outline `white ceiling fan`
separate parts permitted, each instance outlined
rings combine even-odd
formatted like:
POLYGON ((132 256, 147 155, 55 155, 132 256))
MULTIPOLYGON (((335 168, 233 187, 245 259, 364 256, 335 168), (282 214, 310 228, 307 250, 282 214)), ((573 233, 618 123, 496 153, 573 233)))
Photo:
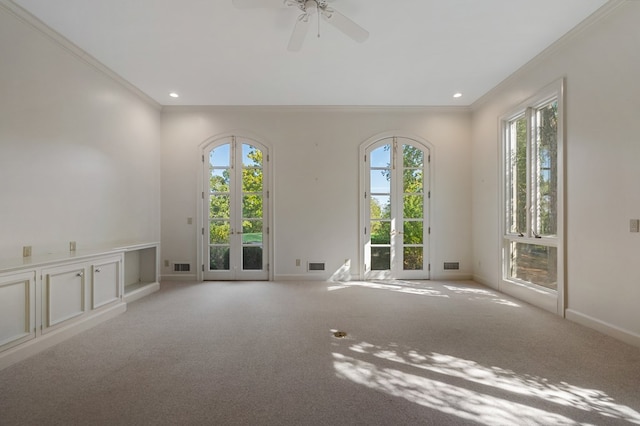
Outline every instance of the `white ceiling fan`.
POLYGON ((318 15, 318 19, 322 18, 342 32, 357 42, 363 43, 369 36, 369 32, 328 5, 331 0, 232 0, 233 4, 236 8, 261 8, 296 7, 302 11, 297 20, 288 45, 288 50, 293 51, 299 51, 301 48, 312 21, 313 15, 318 15))

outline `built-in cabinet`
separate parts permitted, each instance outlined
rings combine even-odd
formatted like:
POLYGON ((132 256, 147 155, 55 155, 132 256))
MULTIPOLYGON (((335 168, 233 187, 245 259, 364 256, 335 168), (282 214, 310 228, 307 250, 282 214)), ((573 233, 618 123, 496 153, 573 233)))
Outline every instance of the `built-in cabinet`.
POLYGON ((44 318, 42 329, 44 333, 48 332, 56 327, 74 319, 84 314, 86 305, 85 300, 86 289, 85 268, 82 264, 72 264, 43 270, 44 280, 43 314, 44 318))
POLYGON ((91 305, 92 309, 97 309, 112 303, 116 302, 121 298, 122 292, 120 276, 120 271, 122 264, 119 257, 115 258, 107 258, 95 263, 91 264, 91 305))
POLYGON ((35 338, 36 311, 35 304, 36 303, 35 274, 33 271, 15 273, 0 275, 0 350, 7 349, 19 344, 35 338))
POLYGON ((131 302, 159 289, 158 276, 159 267, 158 254, 158 244, 143 244, 124 247, 124 297, 126 302, 131 302))
POLYGON ((95 310, 109 305, 121 302, 122 288, 122 283, 120 271, 122 267, 122 255, 99 257, 86 262, 76 262, 48 268, 43 268, 41 274, 43 282, 42 296, 43 308, 42 332, 46 333, 56 328, 95 310))
POLYGON ((158 243, 151 243, 104 250, 43 256, 39 258, 27 258, 16 261, 0 262, 0 369, 126 311, 126 303, 158 290, 158 243))

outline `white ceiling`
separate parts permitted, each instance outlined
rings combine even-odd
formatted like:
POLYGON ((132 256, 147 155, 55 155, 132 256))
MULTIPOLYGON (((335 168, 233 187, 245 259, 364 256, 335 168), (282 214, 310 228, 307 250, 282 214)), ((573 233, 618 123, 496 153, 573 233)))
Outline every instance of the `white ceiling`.
POLYGON ((294 8, 237 10, 229 0, 15 0, 18 4, 162 105, 331 105, 442 106, 471 104, 602 6, 607 0, 334 0, 331 6, 370 31, 370 38, 362 44, 356 43, 322 20, 318 39, 315 27, 310 31, 300 52, 288 52, 287 44, 299 11, 294 8), (173 99, 167 95, 172 91, 178 92, 181 98, 173 99), (454 92, 462 92, 464 97, 453 99, 454 92))

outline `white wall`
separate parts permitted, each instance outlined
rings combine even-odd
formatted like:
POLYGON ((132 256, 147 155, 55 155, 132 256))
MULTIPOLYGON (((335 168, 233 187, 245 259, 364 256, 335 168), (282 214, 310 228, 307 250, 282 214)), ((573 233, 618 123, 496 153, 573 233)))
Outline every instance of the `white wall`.
POLYGON ((187 217, 197 217, 197 181, 200 172, 199 143, 226 132, 251 133, 274 150, 275 276, 305 277, 304 269, 295 266, 294 259, 326 261, 330 273, 347 258, 358 259, 358 145, 374 135, 392 130, 420 136, 434 145, 431 265, 434 278, 453 277, 442 270, 443 261, 460 261, 462 274, 473 274, 478 281, 500 287, 498 179, 498 117, 554 80, 567 77, 567 192, 567 317, 635 343, 640 342, 640 270, 635 266, 640 253, 640 234, 629 233, 629 219, 640 217, 637 116, 640 111, 640 30, 640 3, 630 1, 547 52, 490 93, 474 107, 473 118, 465 111, 405 108, 167 108, 161 118, 158 109, 80 57, 76 49, 66 48, 10 11, 5 0, 0 1, 0 258, 20 257, 23 245, 33 245, 34 254, 66 250, 71 239, 81 248, 120 242, 158 240, 162 225, 163 260, 196 262, 197 226, 187 224, 187 217))
MULTIPOLYGON (((191 262, 195 266, 198 240, 197 235, 198 181, 202 169, 200 144, 213 136, 232 132, 252 135, 272 148, 274 190, 273 195, 274 211, 275 277, 283 279, 314 278, 328 278, 343 265, 345 259, 351 259, 351 273, 357 276, 359 213, 358 185, 359 145, 374 135, 393 130, 422 137, 434 145, 433 160, 435 174, 432 190, 432 277, 472 276, 471 258, 470 116, 467 110, 448 110, 404 108, 240 107, 173 107, 164 109, 162 121, 163 147, 162 178, 162 232, 163 260, 191 262), (325 261, 328 269, 325 275, 307 274, 304 266, 307 261, 325 261), (443 261, 460 261, 459 275, 443 271, 443 261), (302 259, 302 266, 295 267, 295 259, 302 259), (194 218, 194 225, 186 224, 189 217, 194 218)), ((164 277, 171 277, 171 271, 166 267, 162 269, 164 277)))
POLYGON ((640 345, 640 270, 637 266, 640 258, 640 233, 629 233, 629 218, 640 218, 640 168, 638 164, 640 153, 638 118, 640 111, 640 86, 637 82, 640 71, 640 2, 628 2, 568 38, 520 71, 496 89, 474 108, 472 137, 473 175, 473 243, 474 275, 478 281, 500 288, 498 177, 498 117, 548 84, 562 77, 566 77, 566 129, 567 291, 567 317, 640 345))
POLYGON ((22 245, 32 245, 34 255, 68 250, 70 241, 75 240, 79 249, 126 241, 158 241, 160 221, 160 147, 160 110, 136 95, 56 41, 0 3, 0 258, 18 258, 22 256, 22 245))

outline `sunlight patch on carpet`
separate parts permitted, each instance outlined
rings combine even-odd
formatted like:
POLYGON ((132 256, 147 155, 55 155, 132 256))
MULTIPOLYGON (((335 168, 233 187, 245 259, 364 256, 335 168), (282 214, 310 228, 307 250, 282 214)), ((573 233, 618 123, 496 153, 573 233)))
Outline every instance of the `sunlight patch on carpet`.
POLYGON ((354 281, 344 282, 339 285, 335 285, 329 286, 328 290, 333 291, 343 289, 356 287, 390 291, 401 293, 423 296, 439 297, 448 298, 449 296, 434 288, 421 283, 414 283, 407 281, 399 281, 354 281))
MULTIPOLYGON (((398 368, 409 370, 424 370, 426 374, 436 374, 445 381, 451 379, 461 379, 496 390, 520 396, 535 398, 545 402, 640 424, 640 413, 627 406, 616 403, 613 398, 600 390, 583 388, 564 382, 554 383, 544 378, 495 367, 484 366, 474 361, 438 353, 422 354, 412 348, 399 348, 396 344, 385 347, 363 342, 350 345, 347 349, 359 357, 367 356, 398 364, 398 368)), ((442 407, 443 402, 451 406, 447 412, 457 411, 464 418, 485 422, 487 420, 479 410, 471 410, 467 403, 455 410, 457 402, 455 396, 467 392, 471 393, 469 397, 477 401, 485 400, 497 413, 496 424, 507 424, 512 421, 512 415, 521 410, 532 415, 531 424, 546 424, 535 422, 536 416, 541 415, 540 410, 529 407, 525 410, 522 405, 504 400, 499 404, 494 401, 495 397, 456 387, 443 382, 412 374, 408 374, 396 369, 380 368, 374 364, 358 360, 356 358, 334 353, 334 366, 339 377, 351 380, 361 384, 387 392, 391 390, 393 396, 400 396, 431 408, 442 407), (415 388, 407 389, 407 383, 419 383, 425 392, 438 391, 440 400, 436 403, 426 396, 418 398, 415 388), (365 377, 369 377, 370 381, 365 383, 365 377), (400 380, 401 376, 411 376, 400 380)), ((544 412, 551 424, 581 424, 561 416, 555 418, 556 414, 544 412)))
POLYGON ((334 367, 338 377, 396 397, 404 398, 409 401, 441 412, 484 424, 511 426, 515 424, 535 424, 578 425, 580 424, 564 416, 463 388, 439 381, 404 372, 396 369, 380 368, 373 364, 340 354, 334 353, 334 367))

